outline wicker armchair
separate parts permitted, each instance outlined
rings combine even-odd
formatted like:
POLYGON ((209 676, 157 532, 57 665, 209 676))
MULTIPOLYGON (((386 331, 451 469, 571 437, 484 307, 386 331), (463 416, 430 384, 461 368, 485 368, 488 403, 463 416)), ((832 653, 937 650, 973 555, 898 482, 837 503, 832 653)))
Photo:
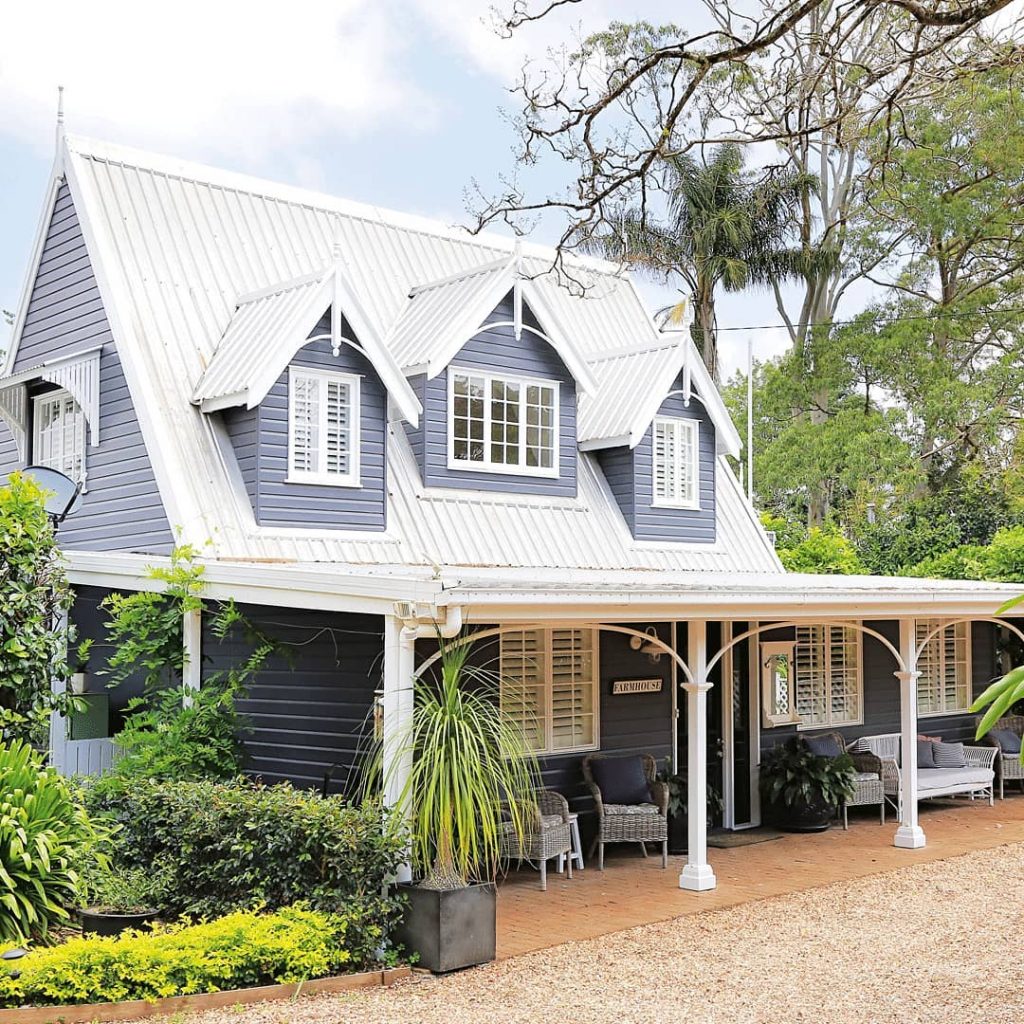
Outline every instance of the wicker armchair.
MULTIPOLYGON (((999 783, 999 793, 1000 799, 1005 799, 1004 787, 1007 780, 1017 780, 1024 792, 1024 766, 1021 762, 1020 754, 1015 752, 1005 752, 999 742, 989 734, 983 739, 986 743, 997 748, 998 752, 995 763, 996 773, 999 783)), ((1020 736, 1024 733, 1024 716, 1004 716, 995 723, 992 729, 1008 729, 1020 736)))
POLYGON ((598 869, 603 871, 605 843, 638 842, 647 857, 646 842, 657 842, 661 844, 663 869, 668 867, 668 784, 656 780, 657 766, 653 755, 643 755, 644 773, 650 787, 652 803, 636 805, 617 805, 604 803, 600 790, 593 778, 592 763, 603 755, 589 755, 582 760, 582 772, 593 797, 598 821, 598 832, 590 851, 592 857, 595 847, 598 851, 598 869))
MULTIPOLYGON (((537 806, 529 833, 522 837, 518 836, 511 820, 503 822, 500 838, 501 857, 507 860, 536 861, 539 866, 541 891, 547 891, 547 861, 563 854, 571 854, 572 846, 568 803, 564 796, 552 790, 540 790, 537 794, 537 806)), ((572 879, 572 857, 567 855, 568 877, 572 879)))
MULTIPOLYGON (((848 807, 856 806, 880 805, 880 823, 885 824, 885 797, 881 772, 867 757, 862 765, 859 754, 849 752, 857 771, 856 788, 853 796, 842 805, 841 810, 844 830, 848 830, 848 807)), ((840 733, 818 734, 817 738, 832 737, 840 750, 846 750, 847 746, 846 741, 840 733)))

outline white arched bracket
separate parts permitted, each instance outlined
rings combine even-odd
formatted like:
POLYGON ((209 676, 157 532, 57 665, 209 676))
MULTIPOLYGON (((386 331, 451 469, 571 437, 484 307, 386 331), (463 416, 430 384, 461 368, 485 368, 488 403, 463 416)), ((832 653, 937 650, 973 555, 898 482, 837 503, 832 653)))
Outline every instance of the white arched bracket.
POLYGON ((28 457, 27 430, 27 388, 25 384, 16 384, 0 389, 0 417, 7 425, 10 430, 16 445, 19 457, 24 462, 28 457))
POLYGON ((932 629, 919 644, 915 644, 914 653, 914 666, 928 642, 948 627, 962 623, 989 622, 1007 628, 1024 642, 1024 631, 1013 623, 1003 618, 996 616, 966 616, 959 618, 947 620, 942 620, 940 625, 932 629))

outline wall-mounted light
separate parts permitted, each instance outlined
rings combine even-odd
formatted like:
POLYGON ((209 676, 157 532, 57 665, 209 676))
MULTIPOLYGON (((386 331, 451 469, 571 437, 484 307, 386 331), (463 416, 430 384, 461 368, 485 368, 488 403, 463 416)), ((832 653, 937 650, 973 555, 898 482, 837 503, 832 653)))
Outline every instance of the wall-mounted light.
POLYGON ((631 649, 646 655, 653 664, 660 662, 663 650, 659 643, 658 633, 654 626, 648 626, 645 631, 646 638, 634 634, 630 639, 630 645, 631 649))

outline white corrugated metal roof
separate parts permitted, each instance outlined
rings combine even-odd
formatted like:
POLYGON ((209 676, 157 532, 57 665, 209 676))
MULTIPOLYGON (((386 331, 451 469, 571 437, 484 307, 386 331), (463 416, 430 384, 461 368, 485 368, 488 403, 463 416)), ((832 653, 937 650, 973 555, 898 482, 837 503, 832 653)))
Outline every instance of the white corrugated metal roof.
MULTIPOLYGON (((257 526, 223 438, 211 444, 210 423, 191 401, 244 296, 319 273, 335 259, 343 260, 347 302, 357 308, 353 328, 384 338, 409 302, 409 292, 417 286, 506 258, 516 250, 510 239, 462 234, 432 223, 316 194, 73 137, 68 140, 65 167, 169 517, 187 540, 211 541, 217 557, 367 564, 578 567, 709 572, 781 572, 781 566, 723 459, 718 470, 718 543, 707 545, 635 543, 591 455, 581 454, 578 497, 563 499, 423 490, 404 433, 391 434, 388 533, 273 529, 257 526)), ((630 282, 596 263, 585 295, 576 297, 548 276, 528 281, 539 303, 538 318, 554 332, 564 332, 584 358, 628 346, 658 344, 658 332, 630 282)), ((601 389, 606 401, 621 408, 649 372, 652 389, 666 373, 648 353, 638 355, 633 370, 612 375, 601 389)), ((524 257, 551 261, 551 252, 527 245, 524 257)), ((717 392, 703 392, 695 373, 694 382, 709 408, 716 408, 717 392)), ((606 430, 620 426, 609 412, 606 430)))

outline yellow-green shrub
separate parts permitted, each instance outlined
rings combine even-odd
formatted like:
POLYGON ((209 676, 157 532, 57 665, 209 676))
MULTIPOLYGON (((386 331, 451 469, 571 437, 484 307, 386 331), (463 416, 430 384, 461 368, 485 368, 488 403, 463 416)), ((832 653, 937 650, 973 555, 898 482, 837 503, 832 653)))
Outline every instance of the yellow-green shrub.
POLYGON ((347 920, 344 914, 327 914, 296 906, 270 914, 243 910, 209 922, 158 927, 151 932, 128 932, 116 937, 75 938, 59 946, 37 949, 0 971, 0 1006, 58 1005, 159 998, 324 977, 351 969, 351 954, 346 945, 347 920))

